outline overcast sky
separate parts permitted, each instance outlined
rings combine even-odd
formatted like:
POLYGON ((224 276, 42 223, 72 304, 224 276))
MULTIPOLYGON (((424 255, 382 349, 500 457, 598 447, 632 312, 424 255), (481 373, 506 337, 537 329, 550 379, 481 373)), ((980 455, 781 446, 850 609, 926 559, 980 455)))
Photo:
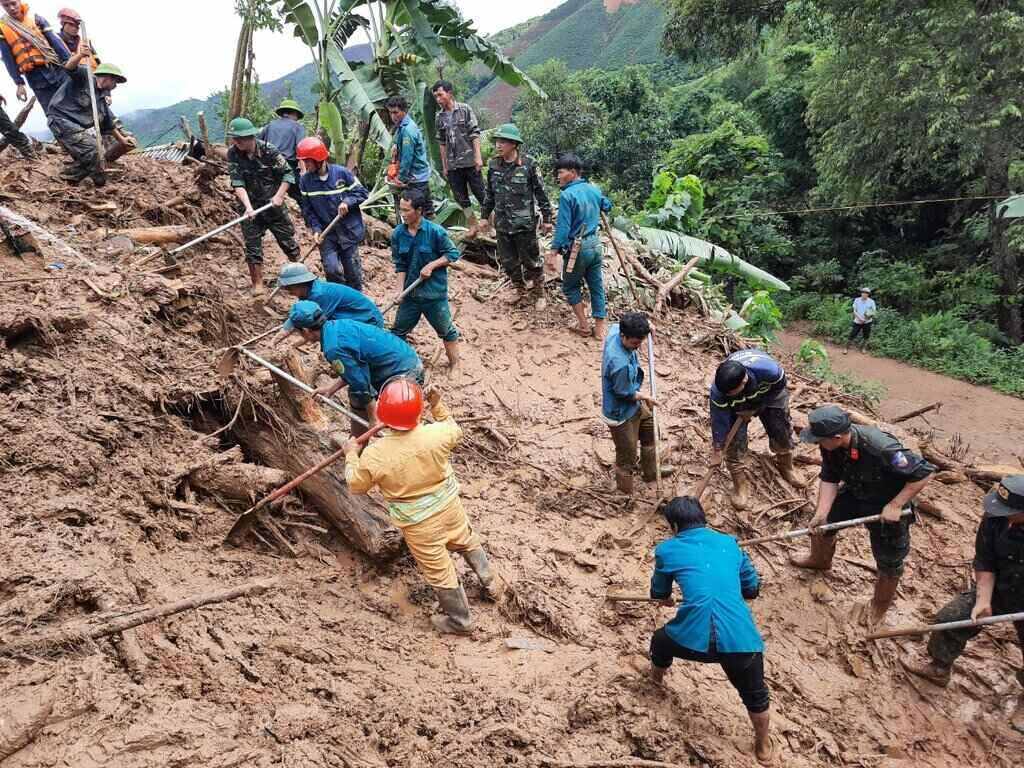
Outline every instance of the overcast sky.
MULTIPOLYGON (((163 4, 152 0, 29 0, 30 9, 57 27, 56 11, 68 4, 83 16, 88 32, 102 58, 121 67, 130 81, 115 92, 115 112, 123 114, 136 109, 164 107, 192 97, 204 99, 212 92, 226 86, 230 77, 239 26, 232 0, 180 0, 163 4)), ((564 0, 517 0, 508 3, 497 0, 455 0, 465 15, 475 20, 477 28, 488 35, 558 7, 564 0)), ((262 82, 270 82, 300 67, 310 60, 308 49, 288 33, 274 34, 258 33, 254 44, 257 70, 262 82)), ((4 71, 0 75, 0 93, 7 98, 6 110, 13 116, 19 109, 14 86, 4 71)), ((45 119, 37 106, 25 128, 31 131, 45 130, 45 119)))

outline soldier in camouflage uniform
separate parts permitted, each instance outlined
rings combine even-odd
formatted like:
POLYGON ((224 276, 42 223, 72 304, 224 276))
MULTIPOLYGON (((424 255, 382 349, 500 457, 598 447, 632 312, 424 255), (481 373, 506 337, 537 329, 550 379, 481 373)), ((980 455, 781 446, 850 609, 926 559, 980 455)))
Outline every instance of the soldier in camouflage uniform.
POLYGON ((295 238, 295 231, 284 204, 288 189, 297 182, 284 156, 273 145, 255 139, 259 132, 251 122, 243 117, 232 120, 228 130, 232 145, 228 153, 229 172, 231 183, 249 218, 242 223, 246 255, 254 297, 264 294, 262 238, 268 229, 290 261, 298 261, 301 252, 295 238), (272 202, 274 207, 258 214, 254 210, 267 204, 272 202))
POLYGON ((538 244, 535 201, 540 210, 543 222, 542 230, 545 235, 551 232, 552 207, 539 176, 535 160, 519 151, 523 140, 515 124, 504 124, 494 132, 496 157, 489 161, 485 200, 481 210, 481 222, 477 228, 471 228, 469 236, 475 235, 477 229, 489 228, 489 218, 494 212, 498 252, 502 265, 519 292, 520 299, 525 298, 528 281, 532 281, 536 310, 543 310, 547 304, 544 295, 543 262, 538 244))

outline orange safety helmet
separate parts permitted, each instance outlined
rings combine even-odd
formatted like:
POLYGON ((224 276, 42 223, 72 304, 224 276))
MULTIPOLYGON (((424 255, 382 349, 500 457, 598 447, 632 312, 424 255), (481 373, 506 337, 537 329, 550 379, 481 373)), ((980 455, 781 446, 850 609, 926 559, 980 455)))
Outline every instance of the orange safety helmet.
POLYGON ((377 412, 378 419, 387 426, 397 430, 408 431, 414 428, 418 425, 423 408, 424 400, 422 389, 415 381, 404 377, 396 377, 385 384, 378 397, 377 412))
POLYGON ((329 156, 329 152, 323 141, 315 137, 308 137, 303 139, 298 143, 296 153, 297 159, 302 160, 310 160, 318 162, 322 162, 327 160, 329 156))
POLYGON ((79 14, 71 8, 63 8, 58 13, 58 19, 62 21, 70 21, 80 25, 82 20, 79 14))

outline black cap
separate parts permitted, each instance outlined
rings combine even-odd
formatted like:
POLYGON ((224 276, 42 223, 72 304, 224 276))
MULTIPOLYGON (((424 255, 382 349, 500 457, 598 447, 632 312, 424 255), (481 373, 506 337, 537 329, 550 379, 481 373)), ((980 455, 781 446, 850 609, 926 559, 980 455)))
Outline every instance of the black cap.
POLYGON ((1018 514, 1024 514, 1024 475, 1013 475, 1005 478, 992 489, 986 496, 984 500, 984 509, 986 517, 1008 517, 1018 514))
POLYGON ((851 423, 849 415, 842 409, 837 406, 830 405, 821 407, 814 410, 809 414, 809 427, 801 431, 800 440, 806 443, 819 443, 824 439, 837 436, 845 433, 850 430, 851 423))

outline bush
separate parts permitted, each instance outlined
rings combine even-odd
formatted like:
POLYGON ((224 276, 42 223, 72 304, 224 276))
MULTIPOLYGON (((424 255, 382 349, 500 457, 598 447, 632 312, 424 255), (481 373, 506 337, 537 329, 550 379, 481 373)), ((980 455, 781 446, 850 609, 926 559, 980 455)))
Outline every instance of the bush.
POLYGON ((801 344, 796 355, 797 366, 801 372, 832 384, 846 394, 862 398, 874 409, 886 395, 886 387, 879 382, 871 380, 861 380, 849 375, 833 371, 825 346, 813 339, 806 339, 801 344))

